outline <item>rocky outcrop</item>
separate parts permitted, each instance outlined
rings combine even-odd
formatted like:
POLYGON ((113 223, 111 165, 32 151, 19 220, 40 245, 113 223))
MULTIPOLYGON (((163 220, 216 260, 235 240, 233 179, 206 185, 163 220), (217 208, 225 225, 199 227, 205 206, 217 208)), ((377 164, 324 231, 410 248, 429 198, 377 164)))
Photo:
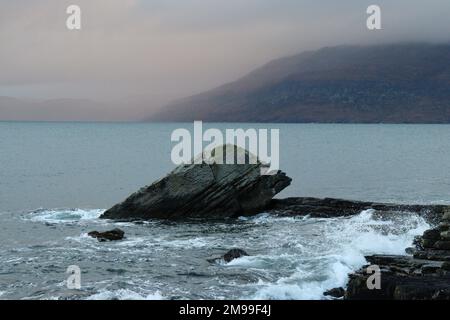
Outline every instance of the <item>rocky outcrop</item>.
POLYGON ((426 231, 414 241, 415 247, 406 250, 414 256, 397 256, 375 255, 366 257, 369 264, 350 276, 345 296, 346 299, 377 299, 410 300, 450 300, 450 241, 447 233, 450 228, 450 210, 443 213, 441 223, 436 227, 426 231), (381 284, 380 289, 368 289, 367 280, 374 273, 367 270, 369 265, 376 265, 380 267, 380 276, 381 284))
POLYGON ((124 233, 125 232, 120 229, 116 228, 115 229, 103 232, 93 231, 88 233, 89 237, 97 238, 100 242, 120 240, 124 238, 124 233))
POLYGON ((274 196, 290 184, 291 179, 279 170, 270 175, 263 175, 266 166, 248 152, 235 146, 227 145, 226 152, 219 152, 221 147, 216 148, 208 159, 198 164, 180 165, 165 177, 149 186, 145 187, 133 194, 123 202, 116 205, 104 213, 100 218, 119 219, 180 218, 224 218, 257 213, 266 208, 274 196), (243 164, 219 164, 218 160, 221 156, 223 162, 224 156, 230 152, 234 152, 235 163, 245 163, 243 164))
POLYGON ((248 253, 242 249, 234 248, 230 250, 222 256, 214 258, 208 259, 206 260, 211 263, 212 263, 220 261, 223 261, 227 263, 232 261, 233 260, 244 256, 248 256, 248 253))
POLYGON ((344 216, 349 216, 357 214, 364 210, 373 209, 377 212, 385 213, 394 212, 409 212, 416 213, 427 218, 427 220, 433 223, 437 223, 440 219, 444 211, 450 207, 443 205, 409 205, 356 201, 328 198, 293 197, 284 199, 273 199, 266 208, 266 212, 282 215, 308 215, 312 217, 324 218, 344 216))
POLYGON ((339 288, 334 288, 326 291, 324 292, 324 296, 329 296, 335 298, 342 298, 345 294, 345 289, 341 287, 337 287, 339 288))

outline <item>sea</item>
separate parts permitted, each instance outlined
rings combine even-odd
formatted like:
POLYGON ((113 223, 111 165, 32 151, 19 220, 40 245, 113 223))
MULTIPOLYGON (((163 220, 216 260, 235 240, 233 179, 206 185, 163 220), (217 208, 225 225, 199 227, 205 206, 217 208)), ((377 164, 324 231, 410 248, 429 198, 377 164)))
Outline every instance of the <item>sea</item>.
MULTIPOLYGON (((151 220, 143 222, 118 222, 99 219, 104 210, 123 200, 134 191, 164 176, 176 166, 171 162, 172 132, 179 128, 193 129, 193 123, 100 123, 0 122, 0 299, 306 299, 330 299, 322 293, 329 289, 346 285, 349 274, 366 263, 365 254, 404 254, 414 237, 430 227, 422 217, 406 212, 380 215, 369 209, 350 217, 324 219, 320 218, 270 215, 262 212, 254 216, 218 221, 177 221, 151 220), (114 242, 99 242, 86 234, 93 230, 103 231, 118 227, 124 230, 126 239, 114 242), (222 255, 231 248, 243 248, 249 255, 226 263, 220 259, 213 263, 207 260, 222 255), (70 265, 80 269, 80 289, 68 286, 70 265)), ((222 130, 242 128, 279 129, 280 169, 293 179, 291 185, 279 194, 278 198, 294 196, 329 197, 382 202, 432 204, 450 204, 450 125, 326 124, 288 124, 210 123, 203 126, 222 130)))

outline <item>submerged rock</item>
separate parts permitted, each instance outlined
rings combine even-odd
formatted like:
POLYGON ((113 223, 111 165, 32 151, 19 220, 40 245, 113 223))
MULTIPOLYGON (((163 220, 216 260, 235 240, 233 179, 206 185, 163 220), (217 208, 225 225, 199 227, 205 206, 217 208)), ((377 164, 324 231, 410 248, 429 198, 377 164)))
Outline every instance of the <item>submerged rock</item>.
POLYGON ((93 231, 88 233, 88 235, 94 238, 97 238, 99 242, 111 241, 120 240, 124 238, 124 233, 125 232, 120 229, 116 228, 115 229, 103 232, 93 231))
POLYGON ((244 250, 240 249, 230 249, 223 257, 223 258, 225 262, 229 262, 235 259, 239 258, 243 256, 248 256, 248 255, 244 250))
POLYGON ((270 175, 260 174, 267 167, 246 150, 233 146, 228 145, 215 148, 211 158, 198 164, 180 165, 165 177, 149 186, 144 187, 129 197, 123 202, 116 205, 105 212, 100 218, 117 219, 125 219, 174 218, 225 218, 258 213, 266 207, 274 196, 290 184, 291 179, 279 170, 270 175), (238 159, 245 160, 244 164, 217 164, 217 160, 230 152, 234 152, 236 163, 238 159))
POLYGON ((223 256, 210 259, 207 259, 207 261, 212 263, 215 262, 222 260, 226 262, 226 263, 230 262, 235 259, 245 256, 249 256, 247 252, 241 249, 237 248, 233 248, 223 255, 223 256))
POLYGON ((450 207, 443 205, 416 205, 396 204, 358 201, 330 198, 296 197, 282 199, 273 199, 266 208, 265 212, 276 214, 289 215, 308 215, 312 217, 325 218, 347 216, 355 215, 360 213, 364 210, 372 209, 378 213, 390 213, 407 212, 416 213, 426 218, 429 222, 436 223, 441 220, 444 211, 450 207))

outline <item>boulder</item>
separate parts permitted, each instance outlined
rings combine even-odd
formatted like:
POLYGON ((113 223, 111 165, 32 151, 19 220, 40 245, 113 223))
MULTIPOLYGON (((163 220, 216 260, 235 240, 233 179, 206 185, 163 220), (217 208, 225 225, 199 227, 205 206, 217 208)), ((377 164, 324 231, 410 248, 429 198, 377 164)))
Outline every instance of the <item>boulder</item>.
POLYGON ((230 250, 222 256, 214 258, 208 259, 206 260, 211 263, 212 263, 220 261, 225 261, 226 263, 230 262, 235 259, 239 258, 243 256, 248 256, 248 253, 242 249, 234 248, 230 250))
POLYGON ((94 238, 97 238, 99 242, 111 241, 120 240, 124 238, 124 233, 125 232, 120 229, 116 228, 115 229, 103 232, 95 231, 89 232, 88 235, 94 238))
POLYGON ((345 293, 345 289, 341 287, 337 287, 339 288, 334 288, 326 291, 324 292, 324 296, 329 296, 335 298, 340 298, 344 297, 345 293))
POLYGON ((440 233, 440 237, 441 239, 446 241, 450 241, 450 231, 444 231, 440 233))
POLYGON ((351 274, 344 299, 353 300, 370 300, 374 299, 381 300, 450 300, 450 274, 445 271, 446 265, 443 261, 430 261, 411 257, 397 256, 373 255, 365 258, 371 263, 379 266, 381 271, 380 280, 380 289, 369 289, 367 283, 369 278, 373 273, 367 270, 368 265, 362 268, 353 274, 351 274))
POLYGON ((442 220, 447 223, 450 222, 450 209, 447 209, 443 214, 442 220))
MULTIPOLYGON (((374 255, 365 257, 371 265, 378 265, 381 273, 380 278, 381 284, 380 289, 374 289, 370 290, 367 285, 367 281, 371 273, 367 269, 368 265, 350 275, 345 297, 347 299, 383 299, 406 300, 450 300, 450 241, 448 240, 449 232, 442 230, 446 220, 442 220, 437 228, 426 230, 421 237, 416 237, 414 240, 415 247, 408 250, 413 256, 404 256, 374 255)), ((444 208, 444 212, 449 210, 444 208)))
POLYGON ((244 250, 240 249, 230 249, 223 257, 223 258, 225 262, 229 262, 235 259, 239 258, 243 256, 248 256, 248 255, 244 250))
POLYGON ((225 218, 258 213, 266 207, 275 195, 291 184, 291 179, 284 173, 278 170, 269 175, 262 174, 268 168, 254 156, 244 149, 229 145, 214 148, 210 157, 197 163, 180 165, 165 177, 145 187, 128 197, 125 201, 114 206, 104 213, 100 218, 115 219, 140 219, 163 218, 175 219, 184 218, 225 218), (230 152, 234 152, 235 163, 243 164, 220 164, 230 152))
POLYGON ((422 239, 439 240, 440 238, 440 230, 436 229, 429 229, 424 232, 422 237, 424 238, 422 239))
POLYGON ((444 241, 440 240, 436 242, 433 247, 436 249, 441 250, 450 250, 450 241, 444 241))

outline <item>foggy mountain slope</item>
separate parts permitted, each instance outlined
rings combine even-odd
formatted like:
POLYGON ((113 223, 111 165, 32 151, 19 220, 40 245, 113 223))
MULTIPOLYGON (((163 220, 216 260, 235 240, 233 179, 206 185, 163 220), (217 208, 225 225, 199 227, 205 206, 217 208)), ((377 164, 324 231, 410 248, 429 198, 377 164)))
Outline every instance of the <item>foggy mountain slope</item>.
POLYGON ((450 123, 450 44, 430 44, 414 43, 367 46, 349 46, 327 47, 322 49, 272 61, 238 80, 207 92, 174 102, 149 118, 150 121, 191 121, 195 120, 212 121, 261 122, 316 122, 409 123, 450 123))

